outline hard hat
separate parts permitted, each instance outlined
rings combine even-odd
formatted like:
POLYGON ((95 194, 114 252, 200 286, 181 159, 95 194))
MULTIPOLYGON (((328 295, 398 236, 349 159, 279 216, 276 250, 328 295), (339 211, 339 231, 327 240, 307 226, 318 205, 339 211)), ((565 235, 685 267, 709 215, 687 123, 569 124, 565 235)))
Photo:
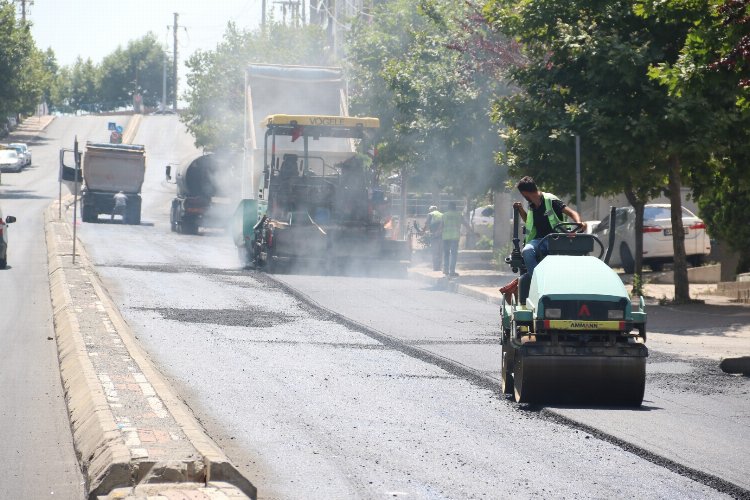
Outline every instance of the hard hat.
POLYGON ((435 205, 431 205, 433 206, 430 206, 428 210, 429 212, 437 210, 437 207, 435 205))

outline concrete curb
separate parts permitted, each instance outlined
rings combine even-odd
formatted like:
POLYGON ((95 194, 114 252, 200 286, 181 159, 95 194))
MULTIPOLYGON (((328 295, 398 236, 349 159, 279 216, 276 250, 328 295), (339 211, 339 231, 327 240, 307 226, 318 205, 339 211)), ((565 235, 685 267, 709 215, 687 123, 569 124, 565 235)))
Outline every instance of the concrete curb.
POLYGON ((137 134, 143 115, 139 114, 133 114, 128 123, 127 127, 123 134, 122 139, 123 144, 131 144, 135 138, 137 134))
POLYGON ((255 488, 252 483, 239 473, 223 452, 205 432, 192 413, 178 397, 151 362, 147 354, 136 340, 132 332, 114 303, 96 275, 92 272, 92 284, 114 326, 127 349, 167 409, 176 421, 191 443, 203 458, 206 468, 206 482, 212 481, 229 483, 238 487, 252 498, 256 495, 255 488))
POLYGON ((78 323, 71 311, 73 307, 62 265, 62 253, 59 249, 57 237, 50 225, 50 208, 45 212, 45 223, 54 327, 56 333, 61 376, 76 450, 87 480, 87 490, 98 490, 129 484, 131 476, 130 453, 119 436, 118 428, 85 347, 78 323))
POLYGON ((502 297, 494 297, 477 288, 470 285, 461 284, 454 280, 450 280, 444 277, 442 278, 430 276, 414 269, 409 269, 408 274, 409 278, 421 281, 443 289, 448 292, 461 294, 475 299, 494 304, 500 305, 502 301, 502 297))
POLYGON ((85 475, 90 498, 97 498, 117 488, 130 487, 149 482, 195 483, 224 482, 237 489, 242 497, 256 498, 257 492, 253 484, 237 470, 222 451, 205 432, 187 407, 178 397, 150 361, 101 283, 82 246, 78 242, 76 256, 79 268, 86 269, 96 295, 131 357, 151 385, 167 410, 200 456, 198 463, 188 464, 160 460, 158 464, 138 462, 131 458, 92 363, 74 313, 74 308, 62 262, 63 256, 68 257, 60 246, 61 239, 72 236, 69 228, 65 224, 66 235, 57 234, 54 224, 63 222, 56 218, 57 208, 54 202, 45 212, 45 224, 54 325, 57 339, 61 374, 75 447, 85 475))

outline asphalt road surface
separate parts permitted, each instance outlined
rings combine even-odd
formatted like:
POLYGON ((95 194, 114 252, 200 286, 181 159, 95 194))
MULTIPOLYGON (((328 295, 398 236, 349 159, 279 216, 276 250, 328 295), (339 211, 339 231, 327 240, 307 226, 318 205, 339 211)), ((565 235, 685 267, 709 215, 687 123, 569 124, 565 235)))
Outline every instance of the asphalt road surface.
POLYGON ((83 480, 75 453, 61 383, 52 319, 43 224, 43 211, 57 195, 58 152, 60 147, 72 147, 75 134, 81 142, 87 139, 101 141, 108 139, 107 117, 62 117, 57 119, 36 139, 25 137, 16 138, 28 142, 33 152, 33 165, 18 173, 3 173, 0 189, 0 202, 4 215, 14 215, 19 220, 9 227, 8 269, 0 270, 0 344, 3 348, 0 366, 0 428, 3 434, 0 450, 0 498, 37 499, 41 498, 80 499, 84 493, 83 480))
MULTIPOLYGON (((697 359, 684 359, 652 349, 647 368, 647 387, 643 406, 638 410, 618 408, 554 408, 554 413, 595 428, 651 453, 750 489, 750 431, 750 382, 749 378, 726 375, 719 370, 717 362, 697 359)), ((361 278, 321 277, 302 275, 282 275, 279 279, 305 294, 319 304, 371 328, 485 374, 499 381, 500 349, 497 335, 498 307, 462 296, 451 296, 422 283, 405 280, 376 280, 361 278)), ((750 311, 730 319, 711 316, 709 312, 691 312, 682 308, 671 312, 655 307, 648 310, 655 312, 648 328, 654 338, 662 331, 677 331, 711 323, 714 327, 723 323, 727 331, 739 322, 750 323, 750 311)))
MULTIPOLYGON (((211 434, 259 488, 261 498, 393 498, 469 498, 508 496, 619 497, 720 497, 723 492, 743 496, 750 487, 750 408, 747 378, 723 376, 709 360, 683 358, 651 348, 645 406, 640 410, 601 408, 527 408, 501 399, 492 378, 498 378, 497 307, 408 280, 285 274, 275 279, 240 269, 229 235, 217 230, 190 237, 169 232, 169 205, 175 186, 164 179, 164 168, 197 152, 175 116, 144 117, 136 141, 146 144, 149 164, 144 192, 143 222, 139 227, 107 222, 77 226, 112 296, 159 368, 166 374, 211 434)), ((72 444, 53 338, 42 224, 42 211, 57 194, 58 148, 72 146, 73 137, 106 142, 108 117, 60 117, 33 143, 34 165, 20 174, 4 173, 0 196, 4 214, 19 217, 10 230, 9 270, 0 270, 0 330, 4 352, 0 381, 0 426, 5 434, 0 452, 2 496, 9 498, 82 498, 84 487, 72 444)), ((719 334, 750 322, 749 314, 737 307, 728 318, 709 308, 687 309, 651 308, 650 331, 672 335, 719 334)))
POLYGON ((645 406, 641 411, 586 408, 556 410, 591 427, 578 427, 552 414, 505 401, 490 378, 498 376, 497 307, 406 280, 288 275, 278 276, 286 285, 254 272, 241 270, 229 235, 217 230, 184 236, 169 231, 169 206, 175 185, 165 182, 163 166, 194 153, 192 142, 174 116, 145 117, 135 141, 146 145, 148 168, 143 192, 144 208, 140 227, 116 223, 81 224, 79 232, 108 289, 157 367, 166 375, 215 440, 259 489, 260 498, 493 498, 509 496, 700 498, 747 494, 748 422, 747 380, 721 379, 722 396, 710 390, 716 383, 699 364, 653 353, 645 406), (286 290, 288 286, 325 307, 315 307, 286 290))

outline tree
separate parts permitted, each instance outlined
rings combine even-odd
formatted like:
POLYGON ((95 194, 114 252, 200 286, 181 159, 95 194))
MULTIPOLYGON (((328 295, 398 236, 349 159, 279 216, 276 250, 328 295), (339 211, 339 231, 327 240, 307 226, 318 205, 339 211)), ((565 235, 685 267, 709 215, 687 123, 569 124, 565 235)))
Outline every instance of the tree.
POLYGON ((15 6, 10 2, 3 0, 0 4, 0 116, 4 117, 29 110, 29 102, 38 93, 38 89, 26 74, 27 66, 34 56, 35 47, 29 31, 26 26, 17 21, 15 15, 15 6))
POLYGON ((500 171, 492 162, 493 153, 499 148, 499 139, 489 118, 489 106, 495 91, 502 86, 501 82, 480 71, 477 62, 455 47, 466 34, 461 22, 468 6, 440 0, 421 0, 415 9, 412 1, 394 0, 377 5, 371 18, 361 19, 354 24, 347 44, 351 86, 352 112, 378 116, 381 120, 379 160, 383 168, 420 180, 423 188, 449 188, 469 201, 485 195, 500 171))
POLYGON ((711 104, 702 110, 701 118, 712 125, 703 131, 711 146, 711 153, 688 172, 694 195, 711 234, 724 239, 741 254, 738 272, 750 270, 750 235, 747 230, 747 224, 737 214, 741 213, 750 199, 750 189, 745 171, 750 152, 747 132, 750 122, 750 0, 709 0, 702 2, 690 2, 686 0, 671 0, 664 2, 648 0, 638 3, 639 14, 645 17, 674 20, 681 19, 690 20, 690 29, 676 61, 658 63, 651 68, 650 76, 667 88, 670 95, 679 103, 693 102, 697 99, 708 98, 711 104))
POLYGON ((513 80, 521 90, 519 94, 498 100, 495 117, 508 124, 508 154, 506 160, 512 173, 537 175, 542 184, 566 192, 573 192, 572 157, 572 135, 582 136, 585 191, 591 194, 609 194, 624 191, 637 211, 636 247, 636 272, 640 274, 642 241, 642 207, 651 196, 662 190, 668 192, 672 203, 675 256, 675 301, 688 301, 689 297, 680 194, 682 169, 704 160, 711 148, 703 132, 719 124, 711 120, 704 122, 701 113, 711 106, 711 96, 701 95, 688 100, 678 101, 648 75, 654 64, 675 62, 690 27, 689 20, 638 16, 630 2, 623 0, 551 2, 518 2, 514 0, 490 0, 484 11, 492 28, 516 38, 523 46, 527 62, 512 71, 513 80))
MULTIPOLYGON (((142 96, 144 106, 155 107, 162 101, 164 59, 167 58, 167 65, 171 68, 171 63, 163 48, 158 42, 155 35, 150 32, 143 37, 129 42, 125 49, 118 47, 115 51, 104 58, 100 66, 100 83, 101 109, 110 110, 132 105, 134 93, 142 96)), ((174 95, 174 85, 172 71, 167 71, 167 101, 174 95)))
POLYGON ((244 70, 249 63, 297 64, 304 65, 324 65, 329 62, 325 46, 325 33, 318 26, 293 27, 270 21, 266 26, 266 30, 239 30, 233 23, 229 23, 221 43, 212 51, 198 51, 186 61, 189 72, 187 77, 188 89, 185 95, 187 107, 180 117, 195 138, 196 145, 211 150, 226 148, 239 149, 243 148, 244 70))
POLYGON ((47 103, 50 109, 54 109, 57 105, 60 94, 57 87, 60 68, 57 62, 54 51, 49 47, 46 51, 40 52, 42 72, 41 73, 42 100, 47 103))
POLYGON ((67 92, 68 104, 73 111, 84 110, 90 112, 98 111, 100 107, 100 101, 98 81, 98 71, 92 60, 89 58, 85 61, 79 56, 71 69, 70 74, 69 88, 67 92))

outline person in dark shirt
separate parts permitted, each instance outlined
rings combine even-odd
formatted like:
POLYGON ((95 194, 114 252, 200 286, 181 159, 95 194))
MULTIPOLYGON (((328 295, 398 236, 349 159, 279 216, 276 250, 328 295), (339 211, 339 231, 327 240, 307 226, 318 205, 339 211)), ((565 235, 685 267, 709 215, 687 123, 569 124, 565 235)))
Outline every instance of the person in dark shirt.
POLYGON ((547 242, 542 239, 554 231, 555 226, 566 220, 566 216, 575 222, 583 224, 581 231, 585 231, 586 224, 581 221, 580 215, 569 207, 553 194, 540 191, 532 177, 526 176, 518 182, 517 187, 520 193, 529 204, 529 212, 524 208, 522 202, 515 202, 513 206, 519 210, 519 214, 526 222, 525 245, 521 253, 526 267, 528 279, 530 279, 539 260, 548 253, 547 242))

